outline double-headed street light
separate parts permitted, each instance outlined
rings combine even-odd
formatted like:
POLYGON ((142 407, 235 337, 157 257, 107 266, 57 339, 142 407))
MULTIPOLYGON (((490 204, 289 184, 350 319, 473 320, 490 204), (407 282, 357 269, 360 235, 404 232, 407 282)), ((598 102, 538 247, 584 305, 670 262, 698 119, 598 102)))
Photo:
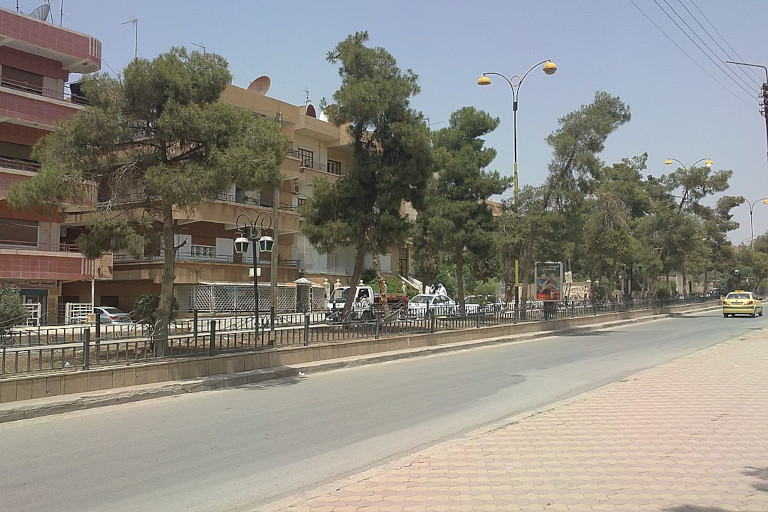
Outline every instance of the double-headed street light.
POLYGON ((761 201, 768 206, 768 198, 764 197, 753 201, 746 201, 749 207, 750 220, 750 224, 751 238, 750 236, 751 244, 751 250, 754 251, 754 241, 753 218, 753 208, 755 204, 761 201))
POLYGON ((268 212, 260 212, 253 221, 245 213, 238 215, 235 223, 240 235, 234 241, 235 252, 239 254, 247 253, 249 245, 249 240, 253 242, 252 247, 253 269, 254 311, 254 323, 255 339, 254 343, 258 343, 259 339, 259 309, 258 276, 259 272, 258 263, 258 255, 262 252, 272 252, 274 245, 274 241, 271 237, 261 234, 262 229, 271 229, 272 225, 272 218, 268 212))
MULTIPOLYGON (((703 162, 707 168, 711 168, 714 162, 708 158, 702 158, 698 160, 689 166, 687 166, 677 159, 673 158, 669 158, 665 161, 665 165, 671 165, 675 162, 681 165, 686 172, 691 169, 695 167, 698 163, 703 162)), ((681 198, 681 203, 678 210, 681 210, 687 198, 685 193, 681 198)))
POLYGON ((686 171, 694 167, 699 163, 703 161, 705 162, 705 166, 709 168, 713 165, 713 161, 707 158, 703 158, 698 160, 688 167, 679 160, 673 158, 669 158, 665 161, 665 165, 670 165, 676 162, 680 164, 686 171))
MULTIPOLYGON (((490 85, 491 81, 488 75, 498 76, 504 79, 509 85, 511 89, 513 98, 513 142, 514 164, 513 174, 514 194, 514 204, 517 209, 518 203, 518 171, 517 148, 517 115, 519 90, 524 80, 532 70, 541 65, 545 74, 550 75, 554 74, 557 70, 557 66, 551 60, 547 59, 537 63, 522 75, 513 75, 509 77, 499 73, 491 72, 487 72, 482 74, 477 83, 482 86, 490 85)), ((515 258, 514 266, 515 276, 515 307, 518 308, 519 294, 519 263, 517 258, 515 258)))

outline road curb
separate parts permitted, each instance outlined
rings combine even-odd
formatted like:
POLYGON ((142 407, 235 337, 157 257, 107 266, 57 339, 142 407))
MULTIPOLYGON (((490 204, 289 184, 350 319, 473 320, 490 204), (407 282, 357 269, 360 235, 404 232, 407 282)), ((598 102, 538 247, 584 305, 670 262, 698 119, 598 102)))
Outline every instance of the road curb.
MULTIPOLYGON (((669 313, 660 315, 649 315, 637 318, 603 322, 558 330, 549 330, 510 336, 487 338, 441 345, 399 350, 392 352, 364 355, 285 366, 228 374, 223 374, 180 381, 144 385, 72 395, 65 395, 0 404, 0 423, 43 417, 58 414, 190 393, 244 386, 282 378, 299 377, 305 375, 417 357, 427 356, 510 343, 526 342, 546 337, 592 331, 641 322, 653 321, 666 318, 684 316, 688 313, 669 313)), ((705 311, 711 308, 705 308, 690 313, 705 311)))

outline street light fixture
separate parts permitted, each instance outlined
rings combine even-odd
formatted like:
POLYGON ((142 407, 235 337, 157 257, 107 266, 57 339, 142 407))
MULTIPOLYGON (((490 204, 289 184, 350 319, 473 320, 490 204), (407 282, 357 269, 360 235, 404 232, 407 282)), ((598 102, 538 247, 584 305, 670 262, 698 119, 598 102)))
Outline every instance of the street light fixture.
MULTIPOLYGON (((491 80, 488 75, 498 76, 504 79, 509 85, 511 89, 513 98, 513 142, 514 164, 513 173, 514 195, 514 204, 516 209, 518 205, 518 170, 517 147, 517 117, 519 90, 524 80, 532 70, 543 64, 542 71, 547 75, 553 75, 557 70, 557 66, 551 60, 547 59, 536 64, 526 71, 522 76, 516 74, 509 77, 499 73, 493 72, 489 72, 483 73, 476 83, 481 86, 491 85, 491 80)), ((515 276, 515 309, 518 310, 519 304, 519 260, 515 258, 514 266, 515 276)))
POLYGON ((269 236, 261 234, 262 229, 271 229, 272 225, 272 218, 268 212, 260 212, 253 221, 245 213, 238 215, 235 223, 240 235, 234 241, 234 248, 236 253, 241 254, 247 253, 250 244, 249 240, 253 242, 252 247, 253 269, 254 313, 254 326, 255 338, 254 343, 257 344, 259 339, 259 309, 258 276, 259 272, 258 263, 258 255, 262 252, 272 252, 274 245, 274 240, 269 236))
MULTIPOLYGON (((689 166, 687 166, 677 159, 673 158, 669 158, 665 161, 665 165, 671 165, 675 162, 681 165, 686 172, 691 169, 695 167, 698 163, 703 162, 707 168, 711 168, 714 162, 708 158, 702 158, 698 160, 689 166)), ((679 206, 679 210, 683 210, 682 209, 687 198, 687 191, 681 198, 681 202, 679 206)))
POLYGON ((755 204, 761 201, 768 206, 768 198, 764 197, 751 202, 747 200, 747 204, 749 205, 750 223, 751 238, 750 236, 751 243, 751 250, 754 251, 754 241, 753 218, 753 208, 755 204))

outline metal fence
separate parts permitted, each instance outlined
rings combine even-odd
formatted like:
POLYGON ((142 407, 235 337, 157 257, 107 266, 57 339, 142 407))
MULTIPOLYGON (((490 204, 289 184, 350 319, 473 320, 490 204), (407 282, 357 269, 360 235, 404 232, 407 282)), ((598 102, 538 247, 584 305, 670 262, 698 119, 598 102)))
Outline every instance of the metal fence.
POLYGON ((659 302, 643 301, 597 304, 556 304, 533 307, 512 308, 501 311, 445 315, 433 312, 414 318, 396 311, 386 317, 379 316, 370 321, 355 321, 348 319, 327 319, 325 313, 296 313, 275 315, 274 320, 268 315, 260 315, 257 329, 253 316, 225 317, 216 318, 195 316, 173 322, 169 327, 168 338, 164 352, 157 341, 161 338, 152 326, 133 324, 81 325, 54 327, 22 328, 0 336, 1 347, 0 378, 51 371, 76 371, 98 367, 181 357, 213 355, 232 351, 257 350, 273 347, 307 345, 389 337, 525 322, 545 322, 559 319, 596 315, 717 300, 697 298, 659 302))

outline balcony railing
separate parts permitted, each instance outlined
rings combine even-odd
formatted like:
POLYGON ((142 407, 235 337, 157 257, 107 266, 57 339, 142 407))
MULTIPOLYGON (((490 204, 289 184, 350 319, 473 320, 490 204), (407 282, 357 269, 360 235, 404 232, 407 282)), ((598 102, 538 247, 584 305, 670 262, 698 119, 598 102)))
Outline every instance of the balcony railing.
MULTIPOLYGON (((175 259, 178 262, 199 262, 222 263, 236 263, 233 255, 220 255, 215 253, 215 247, 205 246, 198 246, 192 245, 192 251, 183 253, 177 252, 175 259)), ((162 254, 154 255, 147 255, 138 257, 128 254, 114 254, 114 263, 133 263, 156 262, 164 262, 164 257, 162 254)), ((279 259, 278 265, 282 267, 299 267, 301 262, 298 260, 279 259)), ((239 263, 252 265, 252 257, 249 255, 243 255, 242 259, 239 263)), ((269 265, 271 260, 259 258, 258 265, 263 266, 269 265)))
POLYGON ((0 167, 10 169, 32 172, 39 172, 41 166, 39 163, 29 160, 17 158, 7 157, 0 157, 0 167))
MULTIPOLYGON (((243 197, 239 197, 235 195, 222 193, 217 195, 216 199, 221 201, 242 204, 248 204, 270 209, 274 207, 274 203, 260 198, 252 198, 247 196, 243 197)), ((278 210, 295 211, 297 207, 286 203, 280 202, 278 206, 278 210)))
POLYGON ((0 86, 7 88, 41 96, 52 99, 64 101, 80 105, 88 105, 88 100, 83 96, 52 89, 46 88, 25 82, 11 79, 4 77, 0 77, 0 86))
POLYGON ((292 151, 289 151, 289 155, 300 160, 300 167, 303 169, 310 169, 321 172, 340 176, 342 173, 340 163, 332 161, 323 163, 321 162, 315 162, 314 159, 303 158, 296 149, 292 151))
POLYGON ((0 239, 0 249, 25 250, 52 252, 57 252, 78 253, 80 252, 76 245, 72 244, 52 243, 41 243, 18 240, 4 240, 0 239))

